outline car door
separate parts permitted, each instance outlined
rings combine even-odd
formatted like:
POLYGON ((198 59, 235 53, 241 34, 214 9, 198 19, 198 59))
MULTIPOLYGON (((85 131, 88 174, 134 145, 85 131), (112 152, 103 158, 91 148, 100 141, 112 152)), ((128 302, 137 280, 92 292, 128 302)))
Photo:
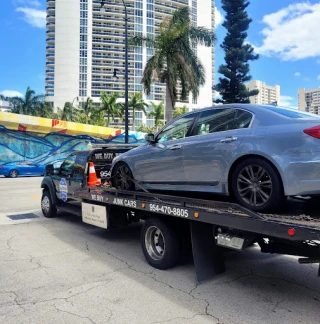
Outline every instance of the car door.
POLYGON ((32 162, 28 162, 28 169, 29 169, 28 171, 30 175, 41 175, 42 172, 40 167, 36 164, 32 162))
POLYGON ((219 184, 230 160, 231 160, 245 135, 251 134, 251 129, 248 128, 253 117, 251 113, 244 110, 233 108, 213 108, 208 110, 203 111, 199 117, 193 131, 192 135, 184 145, 183 156, 185 176, 189 184, 194 185, 209 185, 214 186, 219 184))
POLYGON ((85 170, 88 154, 88 152, 79 152, 76 157, 72 170, 71 178, 70 178, 68 191, 70 195, 69 198, 68 203, 73 204, 81 205, 81 199, 74 196, 75 191, 81 189, 84 181, 85 174, 85 170))
POLYGON ((20 162, 16 163, 16 168, 13 169, 17 169, 18 172, 20 176, 25 176, 30 175, 30 169, 28 164, 26 163, 28 162, 20 162))
POLYGON ((52 178, 54 182, 56 188, 56 192, 57 198, 61 200, 66 203, 72 199, 72 192, 70 189, 71 183, 71 179, 73 168, 77 155, 77 153, 72 153, 67 157, 61 165, 60 168, 59 172, 57 175, 53 175, 52 178))
POLYGON ((154 144, 147 145, 140 149, 138 154, 131 159, 134 165, 136 179, 144 183, 157 184, 180 184, 185 182, 184 168, 182 154, 183 142, 190 132, 192 128, 194 120, 198 113, 192 113, 176 120, 165 127, 157 136, 154 144))

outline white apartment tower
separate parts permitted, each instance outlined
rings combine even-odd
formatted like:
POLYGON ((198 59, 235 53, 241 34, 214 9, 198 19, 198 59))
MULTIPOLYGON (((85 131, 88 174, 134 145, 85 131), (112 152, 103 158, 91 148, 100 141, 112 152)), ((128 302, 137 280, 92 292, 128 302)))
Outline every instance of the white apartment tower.
POLYGON ((299 89, 298 90, 298 100, 299 110, 300 110, 320 115, 320 88, 317 88, 309 90, 303 89, 305 88, 301 88, 299 89))
POLYGON ((278 106, 279 105, 280 99, 280 85, 270 86, 263 82, 258 80, 251 80, 247 85, 248 90, 259 90, 259 91, 258 95, 250 97, 250 103, 253 104, 258 104, 267 105, 272 104, 276 102, 278 106))
MULTIPOLYGON (((47 0, 46 56, 46 101, 52 103, 55 109, 63 107, 65 102, 73 102, 78 96, 80 102, 89 97, 96 103, 100 103, 100 95, 102 91, 109 93, 117 92, 123 97, 125 82, 123 75, 125 60, 125 31, 124 8, 122 0, 109 0, 105 2, 105 12, 100 12, 101 0, 47 0), (113 73, 117 69, 118 82, 113 82, 113 73)), ((162 20, 179 7, 188 5, 191 9, 192 19, 196 25, 214 29, 214 0, 125 0, 128 10, 128 26, 129 38, 135 34, 152 35, 156 34, 162 20)), ((198 56, 205 68, 206 74, 206 83, 200 90, 200 94, 196 103, 191 97, 187 103, 189 110, 212 105, 213 97, 212 87, 214 80, 214 47, 197 46, 196 51, 198 56)), ((129 92, 133 93, 142 90, 141 80, 144 67, 147 61, 153 54, 153 50, 148 48, 129 48, 129 92)), ((152 93, 145 100, 159 101, 165 99, 165 89, 163 84, 155 83, 152 87, 152 93)))

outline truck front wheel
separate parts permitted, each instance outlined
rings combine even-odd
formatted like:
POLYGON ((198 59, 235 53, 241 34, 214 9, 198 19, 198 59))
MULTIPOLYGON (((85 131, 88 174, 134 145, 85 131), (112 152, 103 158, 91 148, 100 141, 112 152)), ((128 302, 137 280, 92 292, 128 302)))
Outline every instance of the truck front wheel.
POLYGON ((145 257, 148 263, 152 266, 158 269, 164 270, 175 266, 179 261, 181 243, 180 242, 179 236, 175 229, 167 223, 157 218, 153 217, 145 220, 144 225, 142 229, 141 238, 142 249, 145 257))
POLYGON ((52 218, 56 216, 57 210, 55 205, 53 205, 49 191, 44 191, 42 196, 41 203, 41 207, 43 215, 47 218, 52 218))

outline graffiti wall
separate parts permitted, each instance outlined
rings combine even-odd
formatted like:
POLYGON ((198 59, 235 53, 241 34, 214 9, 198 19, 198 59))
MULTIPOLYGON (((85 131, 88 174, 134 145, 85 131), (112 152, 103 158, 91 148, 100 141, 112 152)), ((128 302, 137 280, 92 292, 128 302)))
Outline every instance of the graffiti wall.
MULTIPOLYGON (((24 161, 31 161, 43 165, 64 161, 63 160, 72 152, 86 149, 88 144, 124 143, 124 135, 121 130, 105 127, 95 126, 42 118, 0 112, 0 163, 24 161)), ((144 134, 136 132, 129 132, 129 143, 144 144, 144 134)))

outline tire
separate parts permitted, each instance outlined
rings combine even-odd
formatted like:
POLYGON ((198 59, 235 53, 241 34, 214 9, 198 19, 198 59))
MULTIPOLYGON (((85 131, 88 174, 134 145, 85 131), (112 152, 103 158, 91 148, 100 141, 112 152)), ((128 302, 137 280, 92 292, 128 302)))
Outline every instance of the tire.
POLYGON ((56 206, 52 203, 51 196, 49 191, 44 191, 42 196, 41 203, 41 208, 43 215, 47 218, 52 218, 56 216, 57 210, 56 206))
POLYGON ((165 222, 156 218, 149 218, 145 220, 145 222, 141 234, 141 243, 143 252, 146 259, 149 264, 155 268, 162 270, 168 269, 175 266, 179 262, 181 245, 179 235, 175 229, 165 222))
POLYGON ((115 165, 112 175, 112 186, 116 188, 117 189, 130 191, 134 191, 135 189, 135 184, 127 178, 133 178, 132 172, 127 164, 122 162, 115 165))
POLYGON ((232 175, 232 186, 231 190, 233 195, 238 203, 243 206, 254 211, 260 212, 274 210, 280 207, 284 199, 283 185, 280 177, 275 168, 268 162, 259 158, 249 158, 242 161, 236 166, 232 175))
POLYGON ((9 177, 12 178, 17 178, 19 174, 20 173, 16 170, 11 170, 9 173, 9 177))

